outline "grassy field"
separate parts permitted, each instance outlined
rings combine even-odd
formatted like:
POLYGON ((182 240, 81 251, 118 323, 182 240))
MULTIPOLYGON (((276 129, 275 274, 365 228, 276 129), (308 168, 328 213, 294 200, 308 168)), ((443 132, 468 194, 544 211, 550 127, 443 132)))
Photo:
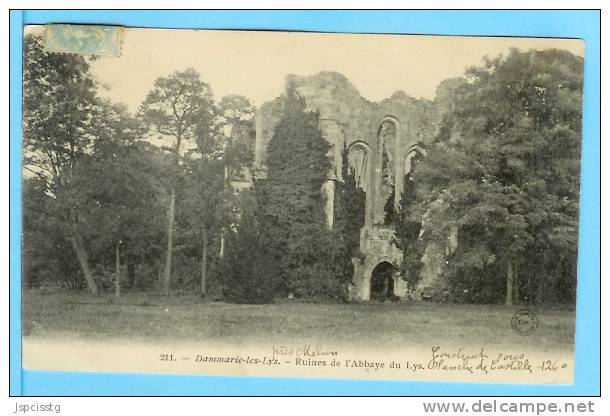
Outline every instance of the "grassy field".
POLYGON ((532 348, 545 351, 569 351, 573 349, 575 312, 563 309, 534 309, 539 319, 539 327, 532 336, 520 336, 511 329, 511 316, 522 307, 508 307, 500 305, 462 305, 406 302, 341 304, 282 303, 266 305, 241 305, 202 302, 193 295, 162 297, 152 294, 127 294, 117 303, 110 294, 93 297, 83 292, 45 292, 38 290, 25 290, 23 294, 23 335, 35 339, 74 339, 103 341, 117 339, 130 339, 136 341, 172 340, 199 341, 222 341, 237 345, 264 340, 278 342, 308 340, 360 346, 379 345, 390 347, 403 345, 422 346, 446 343, 454 345, 480 344, 490 347, 532 348))

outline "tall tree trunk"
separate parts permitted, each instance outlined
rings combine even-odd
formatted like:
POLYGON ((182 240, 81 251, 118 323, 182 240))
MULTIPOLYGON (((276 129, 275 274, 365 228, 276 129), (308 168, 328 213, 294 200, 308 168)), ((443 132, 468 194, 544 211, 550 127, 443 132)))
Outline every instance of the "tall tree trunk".
POLYGON ((158 281, 159 287, 161 287, 163 283, 164 264, 163 260, 160 258, 159 258, 157 263, 158 281))
POLYGON ((202 250, 201 273, 201 296, 203 299, 206 295, 207 268, 207 262, 208 240, 208 235, 207 230, 203 227, 202 246, 202 250))
POLYGON ((520 293, 519 272, 519 268, 518 264, 514 263, 513 266, 513 302, 518 305, 520 304, 520 293))
MULTIPOLYGON (((224 164, 224 171, 223 192, 223 196, 222 200, 224 204, 225 195, 227 194, 230 186, 229 179, 229 172, 228 165, 224 164)), ((219 258, 223 259, 225 248, 225 228, 223 225, 220 232, 220 243, 219 258)))
POLYGON ((129 285, 130 290, 134 290, 136 287, 138 282, 137 281, 137 277, 135 271, 135 266, 133 262, 133 259, 130 259, 127 264, 127 273, 129 285))
POLYGON ((508 307, 513 304, 513 298, 514 276, 514 267, 512 259, 510 259, 507 264, 506 285, 506 299, 505 303, 508 307))
POLYGON ((538 278, 536 296, 536 305, 540 305, 544 304, 546 300, 544 295, 546 290, 548 290, 548 287, 546 283, 546 276, 544 273, 542 276, 538 278))
POLYGON ((172 188, 170 192, 170 198, 168 212, 168 221, 167 244, 167 248, 165 266, 164 270, 163 291, 165 296, 169 296, 172 262, 173 242, 173 238, 175 210, 175 200, 176 196, 175 192, 175 188, 172 188))
POLYGON ((115 298, 118 299, 121 297, 121 275, 120 252, 120 242, 117 242, 115 248, 115 298))
POLYGON ((72 245, 84 276, 87 283, 88 290, 94 295, 98 295, 98 289, 94 279, 93 274, 89 265, 88 255, 82 243, 80 236, 74 236, 69 239, 72 245))

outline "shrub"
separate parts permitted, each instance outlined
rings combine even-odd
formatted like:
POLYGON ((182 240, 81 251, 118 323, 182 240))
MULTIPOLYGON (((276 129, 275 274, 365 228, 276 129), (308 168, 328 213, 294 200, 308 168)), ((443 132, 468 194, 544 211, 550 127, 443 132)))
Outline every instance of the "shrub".
POLYGON ((223 295, 227 301, 235 303, 268 303, 272 301, 278 290, 280 279, 277 265, 267 249, 262 243, 260 232, 260 226, 255 215, 253 207, 245 206, 240 224, 236 230, 227 233, 225 255, 219 267, 219 276, 222 281, 223 295))

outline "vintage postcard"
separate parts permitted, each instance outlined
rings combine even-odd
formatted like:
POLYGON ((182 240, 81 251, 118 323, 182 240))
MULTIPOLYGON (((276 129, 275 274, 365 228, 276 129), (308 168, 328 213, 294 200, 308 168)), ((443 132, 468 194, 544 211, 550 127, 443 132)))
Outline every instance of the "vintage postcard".
POLYGON ((23 75, 23 368, 38 370, 550 384, 571 384, 575 371, 574 349, 584 51, 584 42, 574 39, 344 34, 249 31, 171 30, 78 25, 26 26, 23 75))

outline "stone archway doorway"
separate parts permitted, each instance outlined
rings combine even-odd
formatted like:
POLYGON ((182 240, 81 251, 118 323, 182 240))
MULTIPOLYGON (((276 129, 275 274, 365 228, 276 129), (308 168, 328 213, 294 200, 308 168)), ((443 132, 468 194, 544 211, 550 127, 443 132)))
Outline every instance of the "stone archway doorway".
POLYGON ((387 261, 383 261, 376 265, 371 273, 370 284, 370 300, 375 301, 397 300, 397 296, 395 295, 394 280, 394 274, 396 269, 394 265, 387 261))

